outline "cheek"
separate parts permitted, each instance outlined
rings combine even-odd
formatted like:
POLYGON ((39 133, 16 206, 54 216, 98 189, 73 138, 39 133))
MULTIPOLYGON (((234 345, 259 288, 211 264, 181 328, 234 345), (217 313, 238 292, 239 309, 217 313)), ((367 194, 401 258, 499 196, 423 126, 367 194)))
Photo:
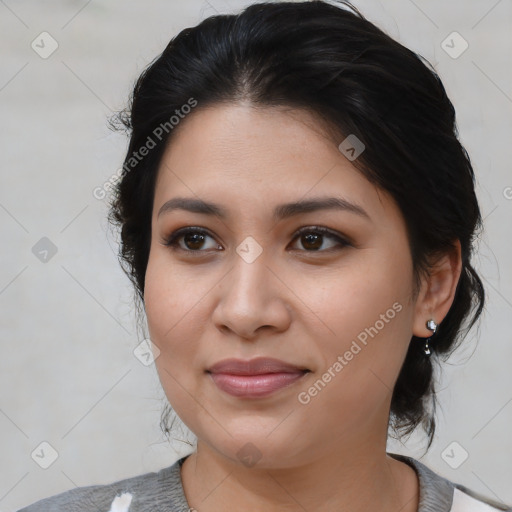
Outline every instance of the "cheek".
POLYGON ((319 316, 334 333, 332 338, 346 341, 354 338, 376 324, 380 337, 394 340, 398 327, 409 321, 405 312, 409 307, 412 280, 409 276, 410 262, 405 258, 398 259, 384 258, 375 251, 369 251, 365 254, 357 254, 344 268, 318 279, 315 287, 308 292, 308 302, 319 316))
POLYGON ((158 247, 156 249, 152 248, 149 259, 145 277, 145 287, 144 291, 145 307, 150 332, 158 339, 166 344, 177 339, 176 333, 188 324, 185 320, 187 315, 195 313, 200 307, 199 300, 205 292, 201 288, 201 279, 189 272, 184 271, 182 267, 171 262, 166 250, 158 247))
POLYGON ((196 367, 199 363, 196 359, 200 353, 196 342, 200 337, 197 330, 202 323, 197 321, 197 315, 200 310, 197 288, 184 286, 183 279, 178 272, 171 270, 165 258, 152 256, 149 261, 146 274, 144 295, 145 301, 145 308, 150 339, 161 350, 154 363, 163 389, 174 410, 184 422, 191 421, 189 414, 193 417, 197 412, 188 413, 192 403, 189 393, 198 394, 191 369, 196 367))
POLYGON ((150 338, 159 347, 162 357, 157 358, 157 366, 165 363, 171 371, 174 362, 193 353, 195 337, 193 333, 198 324, 196 316, 200 310, 198 284, 197 280, 193 283, 187 283, 177 267, 171 268, 165 255, 153 254, 149 260, 145 280, 144 300, 150 338))
POLYGON ((358 260, 358 264, 351 265, 324 281, 310 297, 315 303, 313 309, 331 331, 330 335, 315 338, 325 366, 322 370, 326 372, 330 370, 336 377, 323 374, 330 383, 322 393, 324 405, 335 406, 343 401, 347 407, 360 408, 363 403, 377 405, 391 392, 406 354, 410 338, 413 310, 410 298, 412 283, 412 269, 410 261, 405 258, 382 260, 369 252, 358 260))

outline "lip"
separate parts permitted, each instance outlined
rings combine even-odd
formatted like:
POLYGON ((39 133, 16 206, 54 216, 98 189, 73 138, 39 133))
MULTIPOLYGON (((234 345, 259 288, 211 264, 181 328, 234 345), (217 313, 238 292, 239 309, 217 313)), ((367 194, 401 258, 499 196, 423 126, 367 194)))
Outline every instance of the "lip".
POLYGON ((249 360, 234 359, 228 359, 222 360, 216 363, 207 370, 210 373, 225 373, 236 375, 259 375, 273 373, 293 373, 302 372, 309 369, 301 367, 279 360, 280 359, 260 357, 249 360))
POLYGON ((310 371, 306 368, 297 366, 277 359, 260 357, 251 360, 229 359, 219 361, 207 370, 216 386, 223 391, 235 397, 257 398, 266 396, 291 385, 300 379, 310 371))

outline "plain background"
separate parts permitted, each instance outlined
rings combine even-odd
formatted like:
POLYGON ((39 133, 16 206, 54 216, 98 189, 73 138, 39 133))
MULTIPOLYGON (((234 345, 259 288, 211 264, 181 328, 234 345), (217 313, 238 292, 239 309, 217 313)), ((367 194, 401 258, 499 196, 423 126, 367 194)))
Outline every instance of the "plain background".
MULTIPOLYGON (((0 267, 1 348, 0 367, 0 512, 12 511, 40 499, 79 486, 107 483, 168 466, 191 448, 183 442, 167 443, 159 429, 160 412, 165 402, 154 366, 143 365, 132 352, 142 339, 136 328, 131 288, 117 261, 116 237, 108 233, 106 201, 94 198, 92 190, 103 185, 122 164, 127 140, 107 128, 106 121, 111 112, 125 106, 133 81, 176 33, 212 14, 238 12, 249 1, 191 0, 142 2, 133 0, 43 2, 0 0, 0 33, 2 57, 0 66, 1 152, 0 224, 2 231, 2 263, 0 267), (58 50, 43 60, 30 45, 45 30, 57 41, 58 50), (32 249, 45 236, 52 242, 57 252, 44 263, 32 249), (35 462, 37 453, 50 453, 41 442, 48 442, 59 455, 46 470, 35 462)), ((354 1, 367 17, 405 45, 427 58, 439 73, 456 108, 460 138, 470 154, 478 179, 478 192, 486 228, 475 263, 485 283, 489 301, 479 329, 471 331, 462 349, 444 367, 439 386, 438 432, 430 451, 421 461, 440 474, 495 499, 512 503, 512 385, 511 371, 512 261, 511 226, 512 217, 511 128, 512 85, 510 77, 512 4, 509 0, 454 1, 434 0, 354 1), (462 55, 452 59, 441 45, 454 30, 470 45, 462 55), (464 449, 470 456, 455 470, 446 461, 446 448, 455 442, 447 451, 459 459, 464 449)), ((421 436, 412 436, 407 443, 390 442, 389 450, 421 458, 425 445, 421 436)), ((460 50, 461 39, 449 44, 460 50)))

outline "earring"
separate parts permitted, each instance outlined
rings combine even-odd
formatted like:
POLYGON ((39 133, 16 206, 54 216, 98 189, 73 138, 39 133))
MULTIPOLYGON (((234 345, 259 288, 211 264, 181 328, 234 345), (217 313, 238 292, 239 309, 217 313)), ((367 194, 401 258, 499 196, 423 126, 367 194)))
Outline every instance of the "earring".
POLYGON ((428 357, 431 353, 429 346, 429 342, 435 333, 437 329, 438 325, 433 319, 429 319, 426 323, 426 327, 432 332, 432 334, 428 339, 427 337, 426 342, 424 350, 425 353, 428 357))

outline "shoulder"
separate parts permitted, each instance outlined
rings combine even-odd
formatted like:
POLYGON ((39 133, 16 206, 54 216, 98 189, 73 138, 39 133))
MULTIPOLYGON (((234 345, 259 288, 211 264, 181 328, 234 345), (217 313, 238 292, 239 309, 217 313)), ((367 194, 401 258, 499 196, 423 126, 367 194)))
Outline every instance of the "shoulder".
POLYGON ((151 472, 103 485, 93 485, 75 488, 36 502, 18 511, 19 512, 142 512, 158 510, 163 512, 188 509, 181 484, 180 466, 184 458, 177 461, 172 465, 157 472, 151 472))
POLYGON ((418 512, 512 512, 512 507, 486 497, 460 484, 453 482, 446 478, 436 473, 424 464, 414 458, 403 455, 388 453, 391 456, 408 464, 415 469, 418 476, 419 484, 419 492, 420 496, 418 512))

